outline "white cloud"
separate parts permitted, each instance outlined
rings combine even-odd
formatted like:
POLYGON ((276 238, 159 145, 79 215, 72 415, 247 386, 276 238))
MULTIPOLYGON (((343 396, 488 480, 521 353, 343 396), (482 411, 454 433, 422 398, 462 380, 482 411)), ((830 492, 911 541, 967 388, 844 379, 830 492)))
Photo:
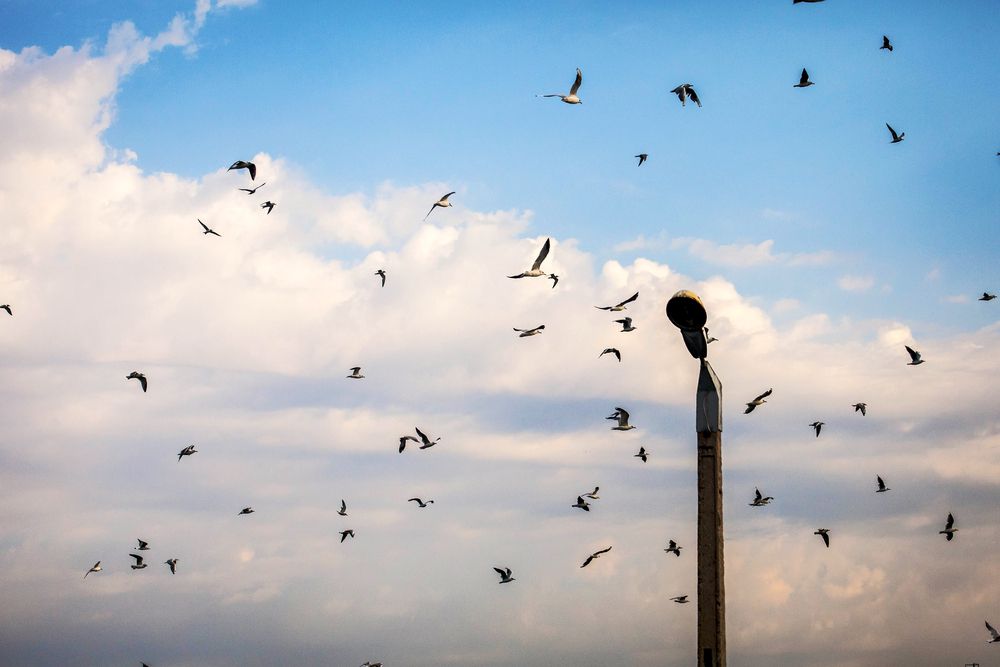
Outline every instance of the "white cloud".
POLYGON ((690 254, 712 264, 741 268, 777 263, 790 266, 815 265, 828 264, 838 260, 838 255, 830 251, 819 251, 811 253, 773 253, 774 240, 767 240, 757 244, 738 245, 740 244, 720 245, 706 239, 678 238, 671 241, 670 248, 687 247, 690 254))
POLYGON ((772 308, 772 312, 779 313, 790 311, 798 308, 800 304, 797 299, 787 298, 786 299, 782 299, 776 302, 772 308))
POLYGON ((874 283, 874 279, 858 276, 845 275, 840 279, 838 283, 841 289, 848 291, 865 291, 871 288, 874 283))
POLYGON ((641 234, 634 240, 620 243, 614 246, 615 252, 622 252, 645 249, 664 247, 667 243, 667 238, 664 230, 657 236, 647 238, 641 234))
POLYGON ((949 303, 966 303, 970 299, 965 295, 958 295, 956 296, 952 296, 947 299, 949 303))

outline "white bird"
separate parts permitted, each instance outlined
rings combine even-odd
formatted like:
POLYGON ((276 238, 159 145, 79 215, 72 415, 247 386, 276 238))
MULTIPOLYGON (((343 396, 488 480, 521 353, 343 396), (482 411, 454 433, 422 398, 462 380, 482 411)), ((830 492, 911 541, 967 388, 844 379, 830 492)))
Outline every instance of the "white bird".
POLYGON ((689 98, 700 107, 702 106, 698 97, 691 84, 682 84, 670 92, 677 94, 683 106, 686 106, 686 99, 689 98))
POLYGON ((356 536, 353 529, 349 529, 338 533, 342 535, 341 543, 343 543, 349 535, 352 539, 356 536))
POLYGON ((852 407, 854 407, 856 412, 860 411, 864 417, 866 414, 866 403, 856 403, 858 404, 853 404, 852 407))
POLYGON ((185 448, 179 453, 178 462, 180 461, 182 457, 187 456, 193 455, 193 453, 197 453, 197 451, 193 445, 192 445, 185 448))
POLYGON ((987 643, 1000 643, 1000 633, 987 622, 985 623, 987 630, 991 633, 992 637, 987 643))
POLYGON ((671 601, 674 601, 680 604, 688 603, 690 601, 688 600, 687 599, 688 595, 684 595, 678 597, 670 598, 671 601))
POLYGON ((600 555, 604 554, 610 551, 612 548, 610 545, 608 548, 598 551, 590 555, 585 561, 581 568, 583 568, 590 564, 592 561, 600 557, 600 555))
POLYGON ((238 514, 239 515, 246 515, 256 512, 250 507, 246 507, 241 510, 238 514))
POLYGON ((404 451, 407 441, 419 442, 419 440, 412 436, 406 435, 399 438, 399 453, 402 453, 404 451))
POLYGON ((577 75, 574 83, 570 91, 569 95, 554 94, 536 95, 536 97, 557 97, 561 98, 563 102, 570 104, 580 104, 583 102, 577 97, 577 92, 582 82, 582 74, 579 68, 576 69, 577 75))
POLYGON ((147 567, 147 565, 143 563, 143 556, 136 554, 130 554, 130 556, 136 559, 136 563, 130 567, 134 570, 139 569, 143 569, 147 567))
POLYGON ((626 309, 627 304, 633 302, 638 298, 638 290, 634 295, 623 301, 613 306, 603 307, 594 307, 598 309, 615 312, 621 311, 626 309))
POLYGON ((425 502, 418 498, 412 498, 407 501, 410 502, 416 501, 420 508, 424 508, 429 504, 433 504, 435 500, 429 500, 425 502))
POLYGON ((680 551, 683 547, 678 546, 674 540, 669 540, 669 547, 663 550, 667 553, 673 552, 678 558, 680 555, 680 551))
POLYGON ((814 428, 816 437, 819 437, 821 428, 825 423, 820 421, 816 421, 809 425, 814 428))
POLYGON ((885 486, 883 479, 877 475, 878 491, 877 489, 876 493, 880 493, 890 491, 891 489, 885 486))
POLYGON ((629 417, 629 413, 621 407, 615 407, 616 412, 612 415, 606 418, 610 420, 618 420, 618 426, 613 427, 613 430, 626 431, 636 427, 628 424, 629 417))
POLYGON ((551 239, 547 239, 543 245, 530 270, 520 273, 522 274, 506 277, 516 279, 527 277, 538 277, 546 275, 544 271, 541 270, 541 265, 546 258, 550 250, 550 243, 551 239))
POLYGON ((578 496, 577 503, 570 506, 573 507, 582 509, 588 512, 590 511, 588 502, 584 500, 582 496, 578 496))
POLYGON ((600 487, 599 486, 595 486, 595 488, 593 492, 583 494, 583 497, 587 497, 595 500, 597 499, 601 499, 597 496, 597 492, 598 492, 600 487))
POLYGON ((493 569, 500 574, 501 578, 500 584, 507 583, 514 581, 516 579, 511 576, 512 572, 510 568, 506 568, 506 572, 502 569, 494 567, 493 569))
POLYGON ((830 543, 829 536, 829 529, 821 528, 814 532, 815 535, 820 535, 823 539, 827 548, 829 548, 830 543))
POLYGON ((416 432, 420 438, 422 444, 418 449, 426 449, 431 447, 435 445, 441 439, 440 437, 433 441, 430 441, 428 437, 416 427, 416 432))
POLYGON ((625 317, 624 319, 616 320, 614 322, 622 324, 622 328, 621 332, 630 332, 636 330, 637 328, 632 326, 632 317, 625 317))
POLYGON ((814 84, 814 82, 809 81, 809 77, 806 69, 803 68, 799 83, 793 86, 803 88, 814 84))
POLYGON ((337 511, 338 514, 342 516, 347 516, 346 505, 346 501, 342 499, 342 504, 340 510, 337 511))
POLYGON ((747 406, 744 414, 748 414, 752 412, 756 407, 766 402, 765 398, 771 395, 773 389, 769 389, 754 399, 750 402, 746 404, 747 406))
POLYGON ((921 354, 908 346, 904 346, 909 354, 911 358, 911 362, 906 365, 918 365, 924 363, 924 360, 921 359, 921 354))
POLYGON ((355 379, 362 379, 366 376, 360 374, 361 367, 353 367, 350 369, 352 372, 352 374, 345 377, 355 379))
POLYGON ((531 336, 538 335, 545 329, 545 325, 541 325, 530 330, 524 330, 513 328, 513 330, 517 332, 521 332, 519 337, 527 337, 531 336))
POLYGON ((139 379, 144 394, 147 390, 147 380, 144 374, 134 371, 128 375, 126 379, 139 379))
POLYGON ((447 199, 452 195, 456 193, 454 191, 445 195, 437 202, 433 204, 429 212, 425 217, 425 221, 436 207, 451 207, 452 205, 447 199))
POLYGON ((954 525, 954 517, 950 512, 947 518, 945 530, 939 532, 939 534, 945 534, 947 541, 951 541, 953 538, 955 532, 958 532, 959 529, 953 527, 954 525))
POLYGON ((85 573, 85 578, 92 572, 98 572, 103 570, 100 566, 101 561, 98 561, 92 568, 85 573))
POLYGON ((748 505, 753 506, 763 506, 769 504, 774 498, 770 496, 764 497, 762 495, 758 488, 755 487, 756 496, 753 502, 748 505))
POLYGON ((177 563, 179 559, 171 558, 164 562, 169 566, 169 567, 172 574, 176 574, 175 568, 177 563))
POLYGON ((140 539, 138 539, 139 547, 138 545, 137 550, 149 550, 148 543, 140 539))
POLYGON ((640 447, 639 453, 633 456, 641 459, 643 463, 646 463, 648 458, 648 454, 644 448, 645 447, 640 447))

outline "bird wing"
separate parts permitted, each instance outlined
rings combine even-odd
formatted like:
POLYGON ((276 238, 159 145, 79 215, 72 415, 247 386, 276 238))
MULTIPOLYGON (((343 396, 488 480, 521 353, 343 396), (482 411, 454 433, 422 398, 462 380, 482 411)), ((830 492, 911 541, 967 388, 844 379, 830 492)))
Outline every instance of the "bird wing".
POLYGON ((987 622, 985 622, 986 627, 991 634, 995 640, 1000 639, 1000 633, 987 622))
POLYGON ((251 175, 251 180, 255 180, 256 171, 256 167, 254 163, 246 163, 246 167, 251 175))
POLYGON ((147 542, 143 541, 140 539, 139 541, 138 539, 139 547, 140 549, 147 546, 148 544, 147 542))
POLYGON ((420 498, 412 498, 407 501, 410 502, 415 501, 421 504, 423 504, 420 498))
POLYGON ((702 106, 695 90, 688 85, 688 94, 691 100, 698 104, 699 108, 702 106))
POLYGON ((866 405, 864 404, 860 404, 860 410, 863 416, 866 416, 866 405))
POLYGON ((384 271, 379 274, 381 278, 382 287, 384 287, 386 279, 386 275, 384 271))
POLYGON ((948 530, 952 528, 954 524, 954 520, 953 515, 949 513, 946 524, 946 530, 948 530))
POLYGON ((430 442, 427 436, 417 428, 415 428, 416 433, 418 434, 420 438, 422 443, 427 444, 431 443, 430 442))
POLYGON ((594 556, 589 556, 585 561, 583 565, 581 565, 581 568, 585 567, 591 563, 594 558, 594 556))
POLYGON ((609 552, 612 548, 610 545, 609 547, 603 550, 598 551, 594 553, 595 556, 609 552))
POLYGON ((209 227, 203 223, 199 218, 198 221, 203 228, 206 232, 210 231, 209 227))
POLYGON ((758 501, 762 499, 762 495, 758 488, 755 488, 756 494, 755 502, 756 501, 758 501))
POLYGON ((616 349, 612 349, 613 352, 617 358, 620 363, 621 360, 621 352, 616 349))
POLYGON ((638 290, 633 296, 619 303, 616 307, 621 307, 636 300, 638 296, 638 290))
POLYGON ((432 207, 426 216, 424 220, 426 220, 433 211, 438 205, 438 203, 436 203, 432 205, 432 207))
POLYGON ((619 407, 614 408, 620 413, 619 420, 627 424, 629 417, 629 413, 625 410, 619 407))
POLYGON ((805 68, 804 68, 801 75, 799 84, 802 85, 808 82, 808 74, 805 68))
POLYGON ((342 499, 342 502, 341 511, 346 511, 346 501, 342 499))
POLYGON ((361 368, 362 367, 352 367, 350 370, 355 373, 359 372, 361 368))
POLYGON ((506 572, 502 569, 494 567, 493 569, 502 576, 506 576, 506 572))
POLYGON ((920 353, 914 350, 908 346, 904 346, 909 354, 912 361, 917 361, 920 357, 920 353))
POLYGON ((547 256, 549 252, 550 248, 550 239, 547 239, 532 266, 532 271, 539 270, 540 266, 547 256))
POLYGON ((142 565, 143 558, 141 555, 135 554, 130 554, 130 556, 136 559, 136 565, 142 565))
POLYGON ((880 489, 886 488, 883 479, 879 476, 877 474, 877 482, 880 489))
POLYGON ((896 132, 887 123, 886 125, 887 127, 891 133, 893 140, 897 140, 898 136, 896 132))
POLYGON ((774 389, 769 389, 754 399, 754 402, 760 401, 765 398, 771 395, 773 390, 774 389))
POLYGON ((582 82, 582 74, 579 68, 577 68, 577 75, 574 83, 570 91, 570 95, 576 95, 579 88, 582 82))
POLYGON ((824 532, 821 534, 825 543, 826 547, 829 547, 829 537, 828 533, 824 532))
POLYGON ((454 190, 441 197, 442 198, 438 201, 441 202, 446 202, 451 195, 455 194, 454 190))
POLYGON ((147 390, 147 379, 143 376, 138 377, 138 378, 141 384, 143 391, 146 392, 147 390))

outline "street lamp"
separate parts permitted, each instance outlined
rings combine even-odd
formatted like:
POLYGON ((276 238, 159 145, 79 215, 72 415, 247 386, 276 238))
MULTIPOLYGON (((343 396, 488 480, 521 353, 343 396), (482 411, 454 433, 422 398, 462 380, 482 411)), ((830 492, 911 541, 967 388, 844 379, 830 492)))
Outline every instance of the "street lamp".
POLYGON ((680 329, 687 349, 701 364, 696 403, 696 421, 698 460, 698 526, 697 543, 698 573, 697 595, 698 607, 698 667, 726 667, 724 563, 722 497, 721 441, 722 421, 722 389, 720 381, 706 358, 708 345, 704 327, 707 319, 707 313, 699 297, 690 291, 679 291, 667 302, 666 313, 671 322, 680 329))

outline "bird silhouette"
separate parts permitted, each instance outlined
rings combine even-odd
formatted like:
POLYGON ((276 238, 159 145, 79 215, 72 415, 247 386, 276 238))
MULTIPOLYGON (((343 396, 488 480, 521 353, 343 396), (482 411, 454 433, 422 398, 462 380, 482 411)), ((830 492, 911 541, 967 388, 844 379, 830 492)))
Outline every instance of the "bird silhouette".
POLYGON ((255 180, 256 170, 256 166, 254 163, 240 160, 233 163, 233 164, 228 170, 236 170, 247 169, 250 175, 252 180, 255 180))

